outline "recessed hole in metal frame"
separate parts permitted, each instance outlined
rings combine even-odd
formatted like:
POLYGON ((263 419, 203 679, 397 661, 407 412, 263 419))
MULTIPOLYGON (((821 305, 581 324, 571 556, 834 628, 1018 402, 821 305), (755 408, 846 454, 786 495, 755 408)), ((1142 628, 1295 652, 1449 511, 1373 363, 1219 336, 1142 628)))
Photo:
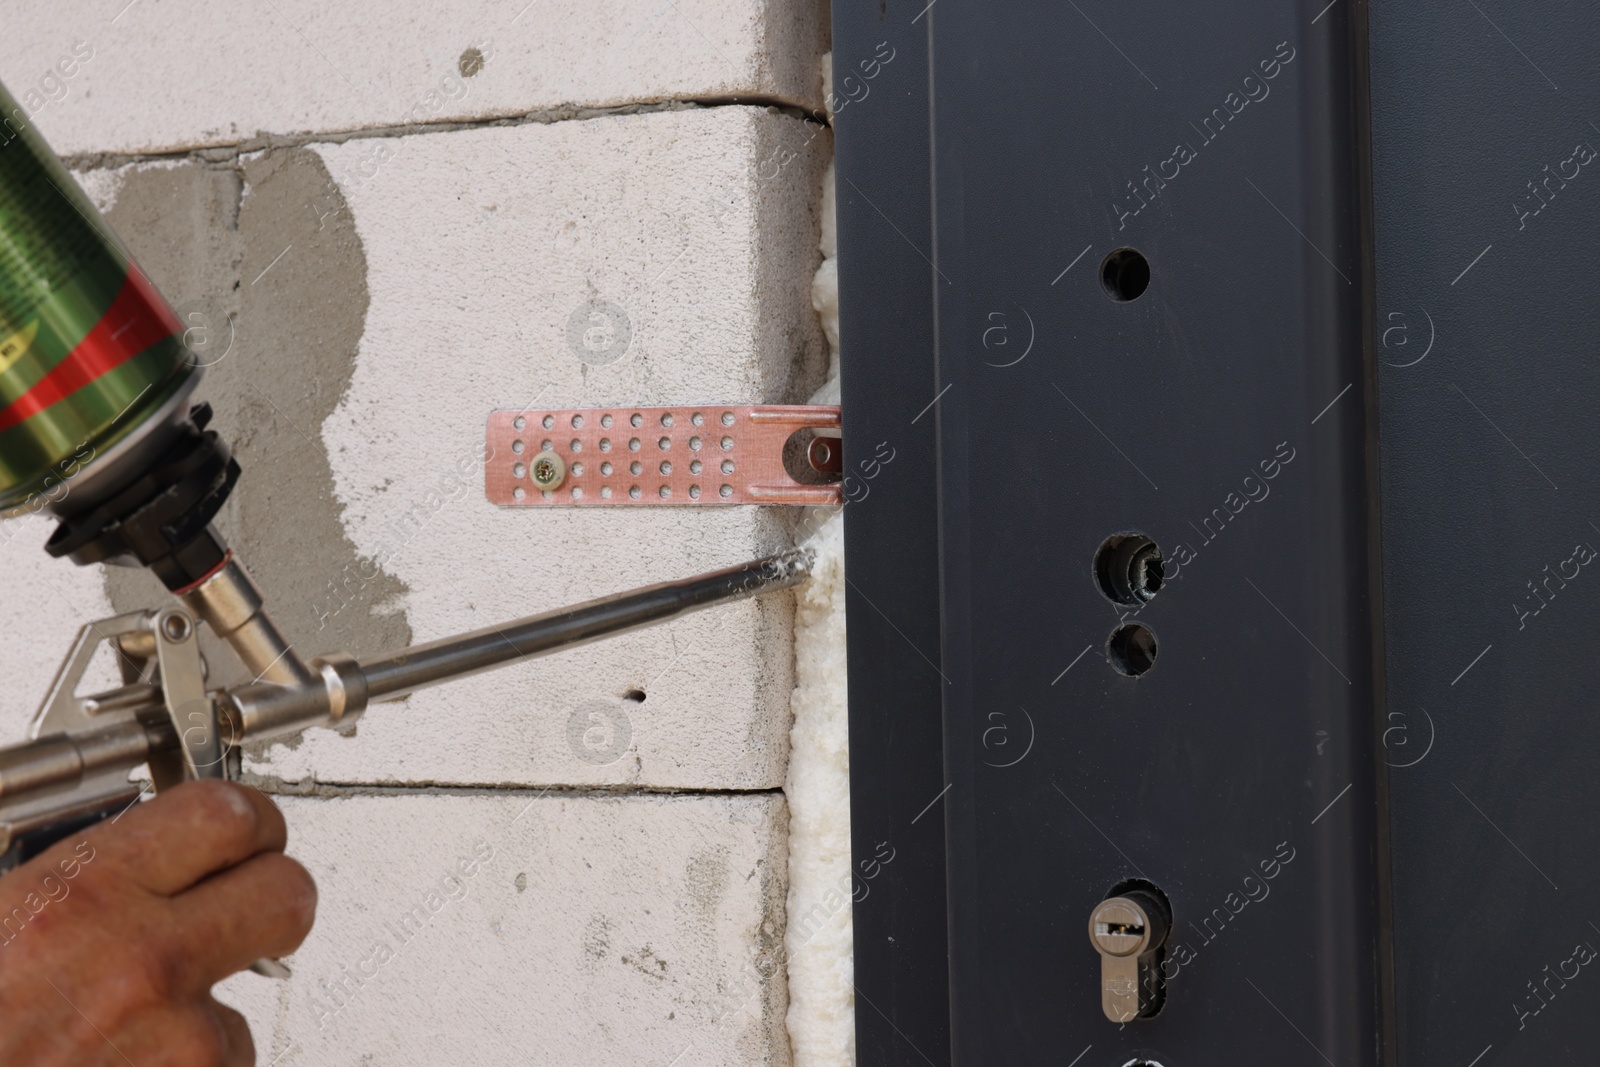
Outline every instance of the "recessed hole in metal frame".
POLYGON ((1109 536, 1096 551, 1093 563, 1093 574, 1099 590, 1112 602, 1123 606, 1138 607, 1152 600, 1161 589, 1165 577, 1163 556, 1156 542, 1146 535, 1134 531, 1109 536))
POLYGON ((1137 678, 1150 670, 1157 658, 1158 647, 1154 632, 1148 627, 1138 623, 1129 623, 1117 627, 1113 630, 1107 643, 1107 657, 1112 667, 1125 677, 1137 678))
POLYGON ((1114 250, 1103 260, 1100 273, 1101 281, 1108 295, 1120 302, 1134 301, 1147 290, 1151 280, 1150 265, 1144 256, 1133 248, 1124 247, 1114 250))

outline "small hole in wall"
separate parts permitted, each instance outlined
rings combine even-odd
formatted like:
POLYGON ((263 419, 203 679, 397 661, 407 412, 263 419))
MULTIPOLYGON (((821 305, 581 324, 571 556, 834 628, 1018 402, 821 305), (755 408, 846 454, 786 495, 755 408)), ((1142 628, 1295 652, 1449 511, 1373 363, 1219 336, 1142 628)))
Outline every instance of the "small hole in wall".
POLYGON ((1153 667, 1157 654, 1157 646, 1153 631, 1141 624, 1133 623, 1119 626, 1113 631, 1107 645, 1108 660, 1119 673, 1129 677, 1139 677, 1153 667))
POLYGON ((626 691, 623 695, 624 699, 637 703, 643 703, 646 699, 646 694, 643 689, 633 688, 626 691))
POLYGON ((1142 254, 1131 248, 1121 248, 1110 253, 1102 263, 1101 274, 1102 282, 1109 296, 1119 301, 1132 301, 1144 293, 1151 280, 1150 266, 1142 254))

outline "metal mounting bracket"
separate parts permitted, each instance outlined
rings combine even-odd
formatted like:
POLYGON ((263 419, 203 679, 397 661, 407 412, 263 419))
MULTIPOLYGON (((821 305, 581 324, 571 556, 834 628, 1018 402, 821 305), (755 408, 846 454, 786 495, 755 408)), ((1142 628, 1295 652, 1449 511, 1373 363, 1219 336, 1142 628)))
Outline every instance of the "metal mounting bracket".
MULTIPOLYGON (((792 478, 784 464, 785 444, 800 429, 838 432, 841 411, 837 406, 703 404, 666 407, 498 410, 491 413, 487 423, 485 490, 489 502, 504 506, 692 506, 749 504, 838 505, 843 500, 840 483, 804 484, 792 478)), ((806 453, 812 467, 819 472, 837 472, 837 443, 820 437, 806 453)))

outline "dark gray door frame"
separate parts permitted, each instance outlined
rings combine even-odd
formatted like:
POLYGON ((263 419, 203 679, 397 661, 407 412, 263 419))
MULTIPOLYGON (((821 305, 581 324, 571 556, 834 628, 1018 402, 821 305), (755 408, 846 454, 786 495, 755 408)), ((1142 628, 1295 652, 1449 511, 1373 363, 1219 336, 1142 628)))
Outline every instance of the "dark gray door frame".
POLYGON ((1227 7, 884 1, 835 7, 835 91, 852 99, 837 115, 846 462, 852 471, 886 443, 897 456, 847 509, 854 833, 858 861, 889 840, 897 858, 855 908, 859 1063, 1065 1062, 1215 1064, 1327 1057, 1340 1064, 1393 1062, 1388 966, 1383 680, 1377 580, 1376 403, 1362 6, 1342 2, 1324 11, 1259 0, 1227 7), (1175 920, 1162 1015, 1120 1028, 1099 1014, 1099 965, 1085 929, 1093 904, 1132 879, 1146 879, 1170 897, 1175 920), (1113 606, 1094 578, 1095 551, 1106 538, 1136 532, 1154 539, 1168 567, 1166 586, 1142 609, 1113 606), (1107 256, 1126 246, 1149 264, 1149 290, 1121 302, 1101 283, 1107 256), (1117 673, 1107 642, 1128 625, 1155 634, 1155 667, 1136 678, 1117 673), (883 41, 896 57, 873 78, 863 66, 883 41))

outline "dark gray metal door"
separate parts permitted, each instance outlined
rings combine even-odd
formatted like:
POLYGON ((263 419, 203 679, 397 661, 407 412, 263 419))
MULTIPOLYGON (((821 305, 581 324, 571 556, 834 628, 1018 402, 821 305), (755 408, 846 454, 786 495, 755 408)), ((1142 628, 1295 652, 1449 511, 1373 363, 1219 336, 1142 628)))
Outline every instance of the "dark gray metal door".
POLYGON ((926 547, 926 498, 894 508, 875 495, 850 515, 853 758, 859 855, 890 811, 912 813, 939 791, 947 841, 914 853, 926 872, 946 869, 947 900, 899 870, 899 897, 875 894, 856 908, 861 1062, 1236 1064, 1242 1062, 1380 1063, 1390 1033, 1380 1008, 1387 994, 1378 619, 1369 245, 1365 241, 1363 30, 1351 6, 1126 4, 882 3, 836 10, 836 71, 883 39, 923 42, 900 52, 917 81, 884 81, 838 116, 847 462, 865 457, 891 420, 868 406, 890 396, 907 419, 938 397, 906 438, 936 419, 936 452, 896 460, 900 485, 937 488, 938 557, 926 547), (1087 937, 1089 913, 1108 894, 1140 880, 1167 896, 1172 912, 1161 1014, 1120 1027, 1101 1015, 1100 962, 1087 937), (1096 552, 1111 538, 1150 539, 1166 568, 1160 590, 1143 605, 1115 604, 1096 577, 1096 552), (928 691, 942 695, 942 775, 931 780, 928 691), (938 652, 928 649, 927 584, 938 588, 938 652), (948 951, 948 1001, 937 987, 936 946, 948 951), (947 948, 925 920, 935 905, 945 910, 947 948), (884 671, 917 687, 901 697, 882 689, 884 671), (948 1054, 931 1018, 949 1013, 948 1054))
POLYGON ((1592 964, 1599 941, 1600 718, 1593 713, 1600 672, 1600 580, 1589 575, 1600 543, 1600 438, 1593 430, 1600 391, 1596 288, 1600 218, 1600 13, 1593 4, 1411 3, 1380 0, 1372 5, 1374 186, 1383 471, 1384 563, 1393 803, 1396 967, 1402 1063, 1489 1066, 1595 1062, 1600 984, 1592 964))
POLYGON ((1375 638, 1368 481, 1371 387, 1366 352, 1357 36, 1348 4, 1325 11, 1260 0, 1229 5, 942 4, 931 10, 937 367, 951 388, 938 406, 948 824, 952 1040, 955 1062, 1098 1063, 1378 1062, 1380 965, 1375 638), (1086 937, 1090 909, 1131 878, 1152 882, 1172 903, 1164 1010, 1120 1029, 1099 1014, 1099 962, 1086 937), (1163 585, 1142 609, 1112 604, 1095 579, 1094 558, 1105 539, 1134 532, 1151 538, 1166 560, 1163 585))
POLYGON ((1460 1065, 1590 1063, 1597 1026, 1587 975, 1598 947, 1600 719, 1593 715, 1600 613, 1586 574, 1600 554, 1600 437, 1589 431, 1600 381, 1595 359, 1600 122, 1600 11, 1590 6, 1245 1, 1234 4, 882 0, 835 9, 837 61, 892 41, 901 77, 840 86, 860 98, 838 117, 847 447, 859 460, 896 433, 904 458, 850 526, 852 732, 857 853, 899 832, 901 865, 856 910, 861 1063, 1219 1066, 1261 1062, 1460 1065), (1118 1026, 1102 1015, 1100 963, 1085 924, 1107 895, 1143 888, 1171 907, 1157 1015, 1118 1026), (927 835, 930 809, 944 818, 944 840, 927 835))

